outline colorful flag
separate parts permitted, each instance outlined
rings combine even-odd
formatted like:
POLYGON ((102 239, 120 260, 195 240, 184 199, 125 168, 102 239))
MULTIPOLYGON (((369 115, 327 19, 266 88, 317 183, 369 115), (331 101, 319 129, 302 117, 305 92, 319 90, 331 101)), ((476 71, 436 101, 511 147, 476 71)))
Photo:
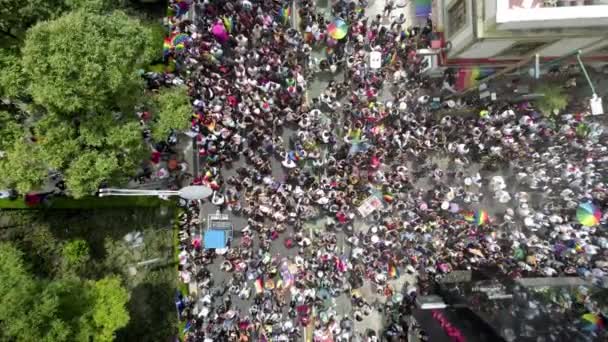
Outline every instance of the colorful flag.
POLYGON ((491 68, 483 68, 475 67, 473 68, 463 69, 459 69, 456 81, 456 87, 455 87, 457 91, 462 91, 476 86, 480 80, 487 77, 495 72, 495 70, 491 68))
POLYGON ((486 210, 478 210, 475 214, 474 219, 474 223, 479 226, 483 225, 484 224, 489 221, 489 216, 486 210))
POLYGON ((388 193, 383 195, 383 200, 388 203, 392 203, 394 200, 394 198, 392 194, 388 193))
POLYGON ((416 17, 428 17, 430 14, 432 10, 432 0, 415 0, 415 5, 416 17))
POLYGON ((471 211, 463 211, 461 212, 464 218, 467 222, 473 222, 475 219, 475 213, 471 211))
POLYGON ((260 294, 264 292, 264 286, 263 279, 261 278, 257 278, 254 283, 255 289, 257 294, 260 294))
POLYGON ((291 10, 290 6, 286 6, 279 11, 279 20, 284 24, 288 24, 291 14, 291 10))
POLYGON ((223 22, 226 30, 228 33, 232 33, 233 27, 233 21, 232 17, 228 17, 224 16, 222 19, 223 22))
POLYGON ((191 321, 188 320, 186 323, 185 327, 183 331, 183 333, 185 333, 189 331, 191 327, 191 321))
POLYGON ((389 277, 394 279, 399 277, 399 273, 397 268, 394 264, 390 263, 389 262, 388 269, 388 273, 389 277))

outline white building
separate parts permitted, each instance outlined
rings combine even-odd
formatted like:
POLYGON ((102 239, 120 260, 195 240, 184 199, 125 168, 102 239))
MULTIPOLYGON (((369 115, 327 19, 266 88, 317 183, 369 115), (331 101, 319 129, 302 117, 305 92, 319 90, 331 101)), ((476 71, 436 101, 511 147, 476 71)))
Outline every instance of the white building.
POLYGON ((438 63, 440 67, 481 67, 496 68, 505 67, 539 54, 543 61, 554 59, 579 49, 583 51, 584 60, 595 64, 608 63, 608 0, 436 0, 433 9, 437 32, 441 32, 443 44, 452 45, 449 50, 441 54, 438 63))

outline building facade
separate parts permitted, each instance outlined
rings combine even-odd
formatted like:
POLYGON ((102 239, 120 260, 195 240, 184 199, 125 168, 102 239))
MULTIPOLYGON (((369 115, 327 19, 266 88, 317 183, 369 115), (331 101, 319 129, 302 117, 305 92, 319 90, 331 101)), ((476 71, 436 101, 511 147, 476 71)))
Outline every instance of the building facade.
POLYGON ((597 65, 608 64, 608 0, 436 0, 433 9, 436 27, 445 48, 437 60, 437 66, 463 68, 474 66, 499 69, 533 57, 537 54, 545 61, 561 57, 577 50, 582 50, 585 61, 597 65))

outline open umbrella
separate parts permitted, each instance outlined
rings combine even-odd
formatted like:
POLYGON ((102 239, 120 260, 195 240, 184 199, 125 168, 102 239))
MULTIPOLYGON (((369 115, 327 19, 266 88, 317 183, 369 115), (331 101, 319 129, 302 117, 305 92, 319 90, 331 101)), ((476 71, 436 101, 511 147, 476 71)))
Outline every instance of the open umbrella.
POLYGON ((596 206, 589 202, 579 204, 576 213, 577 220, 584 226, 590 227, 598 224, 600 220, 602 215, 600 210, 596 206))
POLYGON ((348 26, 344 20, 340 19, 335 19, 333 22, 328 25, 327 30, 328 33, 331 38, 338 40, 342 39, 347 35, 348 31, 348 26))
POLYGON ((228 41, 229 35, 227 31, 223 22, 219 21, 212 27, 212 33, 216 39, 216 40, 222 44, 223 44, 228 41))
POLYGON ((605 323, 602 317, 598 315, 591 313, 587 313, 583 315, 582 316, 583 329, 587 331, 598 331, 603 329, 605 325, 605 323))
POLYGON ((177 46, 175 45, 182 44, 183 44, 188 41, 190 37, 186 34, 184 33, 181 33, 174 35, 172 39, 172 45, 177 46))

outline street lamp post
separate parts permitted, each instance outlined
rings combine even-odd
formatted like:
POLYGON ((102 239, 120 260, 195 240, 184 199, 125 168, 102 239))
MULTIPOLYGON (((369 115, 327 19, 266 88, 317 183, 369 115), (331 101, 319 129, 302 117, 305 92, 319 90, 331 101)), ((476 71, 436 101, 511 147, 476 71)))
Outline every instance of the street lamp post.
POLYGON ((168 190, 152 190, 130 189, 126 189, 104 188, 99 190, 99 197, 114 196, 156 196, 160 198, 167 199, 168 197, 177 196, 187 200, 197 200, 206 198, 212 195, 214 191, 210 188, 205 186, 187 186, 176 191, 168 190))

